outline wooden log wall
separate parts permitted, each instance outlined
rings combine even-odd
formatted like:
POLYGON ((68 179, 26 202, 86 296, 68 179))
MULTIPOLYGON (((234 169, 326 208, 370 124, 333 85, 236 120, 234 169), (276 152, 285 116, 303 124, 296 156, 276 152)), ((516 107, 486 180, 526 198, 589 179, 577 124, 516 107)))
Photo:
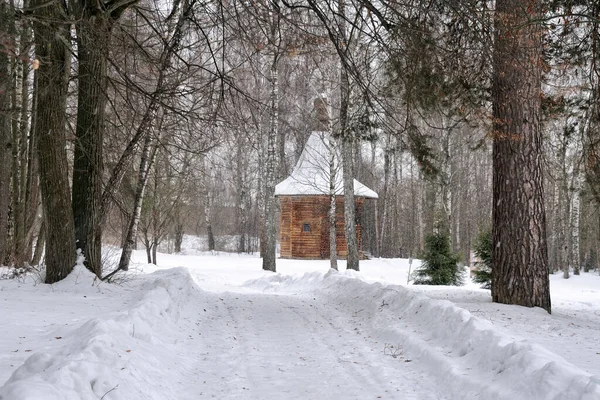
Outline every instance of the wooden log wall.
MULTIPOLYGON (((328 196, 281 196, 280 235, 280 257, 285 258, 312 259, 329 259, 329 225, 328 221, 329 201, 328 196)), ((347 250, 344 229, 344 213, 343 196, 337 196, 336 201, 336 242, 338 257, 346 258, 347 250)), ((361 231, 359 222, 364 199, 357 197, 356 202, 357 228, 357 235, 360 247, 361 231)))

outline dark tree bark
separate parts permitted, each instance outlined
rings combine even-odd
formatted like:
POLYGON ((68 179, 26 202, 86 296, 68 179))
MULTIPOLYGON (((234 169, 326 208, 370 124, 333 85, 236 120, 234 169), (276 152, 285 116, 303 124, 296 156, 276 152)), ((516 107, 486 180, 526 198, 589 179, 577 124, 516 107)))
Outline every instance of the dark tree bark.
POLYGON ((494 131, 493 154, 493 265, 492 296, 494 302, 523 305, 530 307, 539 306, 550 312, 551 308, 549 285, 546 234, 546 224, 543 195, 541 111, 542 29, 536 22, 542 15, 540 2, 533 0, 497 0, 496 5, 493 88, 493 127, 494 131))
POLYGON ((108 41, 110 37, 110 21, 104 13, 95 13, 92 7, 83 7, 81 20, 77 27, 77 37, 79 72, 78 77, 78 100, 76 134, 73 171, 72 202, 77 248, 81 250, 85 258, 85 266, 99 277, 101 274, 101 230, 99 224, 99 215, 102 190, 103 160, 103 144, 107 79, 108 41), (91 18, 92 13, 97 14, 95 18, 91 18))
MULTIPOLYGON (((10 114, 8 111, 10 108, 10 89, 11 85, 10 70, 10 62, 7 52, 0 52, 0 172, 0 213, 0 266, 3 262, 4 258, 8 251, 7 246, 8 214, 10 199, 11 155, 11 135, 10 114)), ((9 12, 7 3, 3 1, 0 4, 0 32, 6 32, 9 19, 9 12)))
MULTIPOLYGON (((33 145, 33 141, 28 138, 29 132, 29 73, 30 69, 29 64, 29 60, 23 58, 20 62, 21 77, 20 110, 18 136, 19 136, 18 157, 18 163, 19 167, 18 172, 14 170, 14 175, 18 184, 14 186, 18 188, 18 201, 15 208, 15 232, 14 261, 15 265, 23 266, 29 262, 31 250, 31 238, 34 227, 32 223, 34 219, 31 215, 31 189, 28 184, 30 180, 29 174, 33 170, 29 167, 33 162, 29 149, 33 145)), ((28 53, 31 39, 29 26, 26 23, 22 28, 20 40, 20 47, 19 54, 24 55, 28 53)), ((28 2, 26 0, 23 5, 28 6, 28 2)))
POLYGON ((41 64, 36 72, 37 78, 37 94, 36 121, 34 134, 38 144, 38 152, 42 201, 46 224, 47 243, 45 255, 46 273, 46 283, 53 283, 66 277, 72 269, 76 260, 74 230, 70 191, 67 172, 68 168, 66 150, 65 127, 66 117, 65 113, 69 72, 70 52, 66 44, 70 42, 68 21, 61 2, 55 1, 33 0, 32 5, 35 17, 33 25, 37 58, 41 64))
POLYGON ((107 84, 107 66, 112 26, 129 6, 137 1, 130 0, 119 3, 116 7, 112 5, 106 9, 100 7, 100 3, 81 1, 74 4, 80 19, 76 25, 77 33, 78 67, 78 101, 73 173, 72 202, 77 248, 83 252, 86 267, 98 276, 101 277, 102 211, 102 185, 104 168, 103 161, 103 146, 107 84))

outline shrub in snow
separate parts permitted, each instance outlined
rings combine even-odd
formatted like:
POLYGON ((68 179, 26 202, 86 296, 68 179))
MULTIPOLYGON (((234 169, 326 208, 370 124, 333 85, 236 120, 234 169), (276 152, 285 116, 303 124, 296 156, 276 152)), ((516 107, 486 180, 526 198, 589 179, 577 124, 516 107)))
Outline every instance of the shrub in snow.
POLYGON ((475 264, 476 270, 474 270, 473 282, 481 284, 482 289, 491 289, 492 265, 492 231, 489 229, 480 233, 474 245, 474 252, 479 260, 475 264))
POLYGON ((425 241, 425 251, 422 262, 421 267, 415 271, 415 277, 414 284, 435 285, 453 285, 458 286, 463 284, 462 269, 458 267, 459 255, 452 252, 450 248, 450 243, 449 236, 439 233, 426 236, 425 241))

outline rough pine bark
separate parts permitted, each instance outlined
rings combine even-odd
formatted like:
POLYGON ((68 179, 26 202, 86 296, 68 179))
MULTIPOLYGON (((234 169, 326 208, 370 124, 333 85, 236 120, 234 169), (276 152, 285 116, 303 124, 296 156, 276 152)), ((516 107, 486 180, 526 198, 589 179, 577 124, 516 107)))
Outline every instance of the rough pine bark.
POLYGON ((497 0, 496 5, 495 22, 494 69, 492 89, 493 121, 493 256, 492 298, 494 302, 521 305, 531 307, 539 306, 551 313, 546 235, 546 224, 543 195, 541 110, 542 30, 537 21, 542 15, 541 2, 534 0, 497 0))
POLYGON ((34 134, 38 144, 38 151, 41 193, 46 225, 46 250, 45 254, 46 274, 46 283, 54 283, 66 277, 74 267, 76 257, 73 218, 71 206, 71 196, 67 172, 68 168, 66 151, 65 126, 66 118, 65 114, 69 68, 70 52, 66 45, 70 41, 68 24, 62 21, 68 21, 61 2, 54 0, 49 2, 42 0, 33 0, 32 5, 35 17, 33 25, 36 51, 36 56, 40 63, 37 72, 37 94, 36 121, 34 134))

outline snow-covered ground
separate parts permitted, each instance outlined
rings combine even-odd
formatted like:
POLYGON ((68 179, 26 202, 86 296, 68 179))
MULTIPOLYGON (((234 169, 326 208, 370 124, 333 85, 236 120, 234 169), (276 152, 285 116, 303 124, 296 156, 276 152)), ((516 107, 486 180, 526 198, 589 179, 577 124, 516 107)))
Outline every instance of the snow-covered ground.
POLYGON ((589 273, 566 280, 557 275, 551 277, 553 312, 491 303, 488 292, 474 285, 458 288, 407 285, 408 260, 386 259, 362 261, 360 274, 350 271, 328 272, 329 261, 278 260, 278 274, 263 272, 259 257, 224 253, 209 254, 187 249, 184 255, 158 254, 159 266, 144 265, 144 252, 136 252, 137 270, 118 285, 99 283, 81 266, 65 280, 51 286, 36 283, 34 277, 0 280, 1 325, 0 358, 1 400, 27 399, 379 399, 600 399, 600 277, 589 273))

